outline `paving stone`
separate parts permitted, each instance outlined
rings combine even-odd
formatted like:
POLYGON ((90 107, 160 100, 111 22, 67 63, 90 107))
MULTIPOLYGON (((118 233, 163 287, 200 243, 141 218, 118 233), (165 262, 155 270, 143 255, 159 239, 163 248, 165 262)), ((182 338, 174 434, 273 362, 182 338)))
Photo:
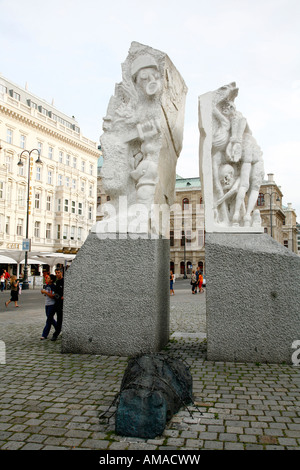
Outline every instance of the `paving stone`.
POLYGON ((123 438, 114 434, 114 417, 108 422, 99 422, 99 415, 108 409, 119 390, 128 358, 86 355, 61 355, 59 342, 46 342, 42 344, 38 340, 44 320, 39 314, 45 308, 38 292, 24 292, 22 299, 23 309, 19 318, 1 312, 1 334, 9 352, 7 364, 0 371, 0 449, 48 449, 131 450, 146 449, 153 450, 204 449, 245 450, 300 449, 299 385, 294 382, 299 376, 299 371, 288 365, 221 362, 206 361, 206 343, 202 341, 205 336, 205 295, 192 299, 189 285, 187 291, 177 291, 171 298, 171 331, 176 333, 163 353, 182 359, 189 365, 193 376, 193 393, 196 407, 180 410, 167 425, 163 435, 151 440, 123 438), (24 329, 24 322, 19 319, 24 320, 30 329, 30 336, 24 329), (26 297, 31 300, 30 308, 26 309, 26 297), (197 304, 197 314, 193 313, 197 304), (199 331, 203 336, 199 341, 199 331))

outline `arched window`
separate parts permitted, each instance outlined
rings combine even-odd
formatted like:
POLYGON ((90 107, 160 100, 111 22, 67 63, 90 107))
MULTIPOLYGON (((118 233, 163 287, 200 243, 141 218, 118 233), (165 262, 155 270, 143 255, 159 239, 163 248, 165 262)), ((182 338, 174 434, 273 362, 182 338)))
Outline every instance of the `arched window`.
POLYGON ((183 275, 185 274, 185 265, 184 261, 181 261, 180 266, 180 274, 183 275))
POLYGON ((189 205, 189 200, 188 198, 184 198, 182 201, 182 209, 184 210, 186 206, 187 210, 189 205))
POLYGON ((257 206, 264 206, 264 195, 263 193, 259 193, 257 201, 257 206))

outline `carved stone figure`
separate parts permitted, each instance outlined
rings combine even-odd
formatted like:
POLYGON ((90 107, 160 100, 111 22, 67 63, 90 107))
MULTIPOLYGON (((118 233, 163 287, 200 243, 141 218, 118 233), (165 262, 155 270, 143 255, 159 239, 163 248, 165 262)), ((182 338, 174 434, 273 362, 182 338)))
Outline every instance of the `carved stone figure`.
POLYGON ((114 95, 110 100, 107 112, 103 125, 103 133, 100 139, 104 160, 102 171, 103 186, 106 193, 110 198, 110 203, 114 205, 117 217, 121 217, 119 210, 119 196, 126 196, 128 205, 139 204, 144 204, 149 212, 152 204, 172 204, 174 197, 176 174, 176 165, 182 146, 184 110, 187 89, 183 80, 166 54, 133 41, 126 61, 122 66, 122 82, 116 85, 114 95))
MULTIPOLYGON (((226 227, 240 228, 253 227, 257 228, 259 224, 259 219, 254 209, 264 175, 264 168, 261 150, 253 136, 246 119, 236 108, 234 101, 239 92, 234 82, 200 97, 199 120, 200 130, 203 140, 208 138, 211 142, 205 148, 210 148, 210 154, 202 152, 200 156, 202 169, 200 168, 202 177, 210 178, 207 166, 211 164, 212 190, 213 225, 217 228, 226 227), (204 176, 203 167, 206 167, 206 176, 204 176)), ((208 195, 204 195, 206 204, 208 195)))

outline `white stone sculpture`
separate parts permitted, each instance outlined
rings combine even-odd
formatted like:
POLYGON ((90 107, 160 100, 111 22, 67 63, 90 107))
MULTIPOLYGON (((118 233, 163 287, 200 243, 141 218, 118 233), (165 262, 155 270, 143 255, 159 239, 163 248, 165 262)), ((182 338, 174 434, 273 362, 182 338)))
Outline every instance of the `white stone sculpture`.
MULTIPOLYGON (((124 206, 120 207, 120 197, 127 199, 127 208, 136 205, 144 205, 149 220, 151 216, 151 208, 153 204, 172 204, 174 200, 176 173, 176 165, 182 146, 185 100, 187 89, 182 78, 166 54, 133 41, 126 61, 122 65, 122 82, 116 85, 114 95, 110 100, 103 126, 103 133, 100 139, 104 160, 102 171, 103 187, 115 210, 117 221, 128 218, 128 213, 122 213, 124 206)), ((98 223, 92 230, 97 232, 102 223, 98 223)))
POLYGON ((262 231, 259 211, 255 208, 260 188, 264 175, 264 167, 261 150, 253 136, 246 119, 236 108, 234 101, 238 93, 238 89, 235 83, 231 83, 207 94, 199 96, 200 164, 200 173, 204 195, 206 231, 262 231))

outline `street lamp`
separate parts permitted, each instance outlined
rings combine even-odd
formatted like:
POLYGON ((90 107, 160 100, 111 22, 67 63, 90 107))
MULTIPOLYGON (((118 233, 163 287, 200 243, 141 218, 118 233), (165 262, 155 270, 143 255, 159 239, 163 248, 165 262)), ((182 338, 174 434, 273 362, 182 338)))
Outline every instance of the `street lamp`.
POLYGON ((277 195, 276 201, 279 202, 280 202, 280 199, 276 191, 269 193, 267 191, 264 195, 264 198, 267 195, 271 196, 270 197, 270 216, 271 232, 271 237, 273 237, 273 233, 272 216, 272 196, 273 194, 277 195))
MULTIPOLYGON (((19 162, 16 164, 19 166, 24 166, 24 164, 21 158, 26 152, 28 155, 28 177, 27 184, 28 182, 27 195, 27 206, 26 227, 26 240, 28 243, 29 229, 29 214, 30 192, 30 185, 31 155, 34 151, 38 152, 38 157, 36 161, 36 164, 42 164, 42 161, 40 159, 40 151, 37 149, 32 149, 31 151, 25 150, 22 151, 19 157, 19 162)), ((23 277, 22 288, 24 290, 28 290, 29 288, 28 277, 28 249, 26 249, 25 252, 25 256, 24 273, 23 277)))

